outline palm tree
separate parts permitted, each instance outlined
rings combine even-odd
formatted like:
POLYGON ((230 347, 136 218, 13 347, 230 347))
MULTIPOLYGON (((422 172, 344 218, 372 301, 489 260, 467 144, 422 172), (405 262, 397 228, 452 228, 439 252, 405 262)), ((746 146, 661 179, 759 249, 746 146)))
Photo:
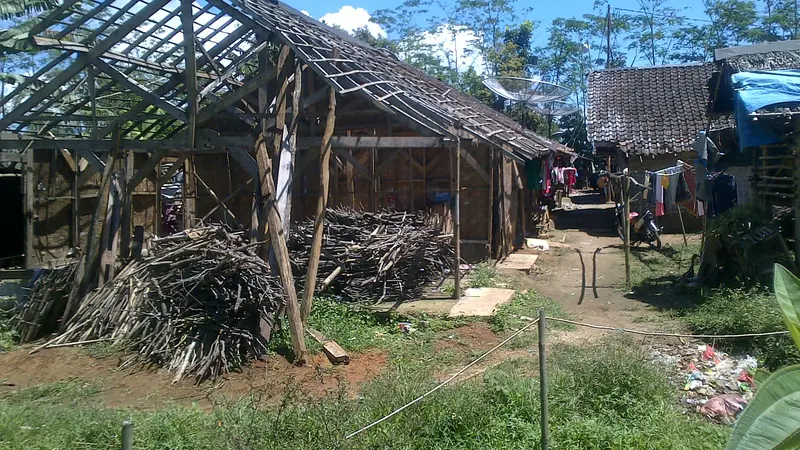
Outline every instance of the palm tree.
POLYGON ((11 20, 34 15, 56 8, 60 3, 56 0, 0 0, 0 20, 11 20))

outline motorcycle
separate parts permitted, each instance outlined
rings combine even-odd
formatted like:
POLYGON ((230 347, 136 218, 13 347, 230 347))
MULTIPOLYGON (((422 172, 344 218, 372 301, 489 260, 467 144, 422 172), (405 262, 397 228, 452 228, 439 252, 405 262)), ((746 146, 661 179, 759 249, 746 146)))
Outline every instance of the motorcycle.
MULTIPOLYGON (((640 217, 639 213, 631 212, 628 220, 631 228, 630 233, 631 245, 636 246, 642 243, 646 243, 652 248, 659 250, 662 248, 662 242, 660 236, 660 229, 656 226, 653 213, 648 210, 640 217)), ((624 205, 617 203, 616 208, 616 222, 618 234, 621 240, 625 241, 624 231, 624 227, 622 219, 624 215, 624 205)))

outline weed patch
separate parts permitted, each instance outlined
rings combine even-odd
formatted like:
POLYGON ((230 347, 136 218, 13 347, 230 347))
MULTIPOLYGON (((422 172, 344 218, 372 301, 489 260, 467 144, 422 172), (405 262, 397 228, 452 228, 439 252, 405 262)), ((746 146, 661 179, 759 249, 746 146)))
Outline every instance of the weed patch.
POLYGON ((17 332, 14 328, 11 321, 11 312, 0 310, 0 351, 4 351, 10 349, 17 341, 19 336, 17 332))
MULTIPOLYGON (((682 313, 680 317, 692 331, 701 334, 744 334, 786 331, 775 296, 763 287, 754 288, 725 288, 713 291, 695 307, 682 313)), ((756 355, 765 366, 773 370, 791 364, 800 363, 800 353, 788 335, 779 335, 748 338, 740 338, 721 341, 722 345, 729 350, 747 352, 756 355)))

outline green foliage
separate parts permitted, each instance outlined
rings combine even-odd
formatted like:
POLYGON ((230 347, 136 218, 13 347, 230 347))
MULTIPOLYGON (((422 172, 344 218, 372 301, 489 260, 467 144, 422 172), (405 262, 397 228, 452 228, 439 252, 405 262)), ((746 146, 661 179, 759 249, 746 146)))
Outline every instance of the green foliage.
MULTIPOLYGON (((760 385, 756 394, 738 420, 727 448, 731 450, 793 449, 800 447, 800 365, 793 365, 776 372, 760 385)), ((781 314, 794 339, 795 349, 800 349, 800 321, 798 317, 798 307, 800 307, 800 280, 784 267, 776 264, 774 271, 774 288, 781 314)))
MULTIPOLYGON (((692 309, 682 314, 681 318, 693 332, 700 334, 743 334, 772 332, 785 330, 778 303, 770 292, 762 287, 732 289, 728 288, 712 291, 702 302, 692 309)), ((800 352, 793 344, 790 337, 783 335, 740 338, 719 342, 725 346, 736 351, 752 352, 769 368, 774 369, 790 364, 800 362, 800 352)))
MULTIPOLYGON (((494 315, 490 317, 489 322, 494 332, 503 332, 517 330, 539 315, 539 310, 543 308, 548 317, 566 318, 570 317, 559 303, 532 290, 522 292, 518 292, 510 302, 497 308, 494 315)), ((556 322, 551 322, 549 328, 570 328, 572 327, 556 322)))
MULTIPOLYGON (((393 334, 397 332, 392 326, 380 323, 373 312, 354 305, 346 304, 329 297, 315 298, 309 322, 310 326, 341 345, 346 351, 357 351, 369 348, 384 347, 394 339, 393 334)), ((285 354, 291 350, 291 341, 288 327, 284 326, 280 331, 274 333, 270 341, 270 346, 274 351, 285 354)), ((320 351, 321 347, 312 339, 307 339, 308 348, 313 351, 320 351)))
POLYGON ((800 307, 800 280, 786 268, 776 263, 774 270, 774 289, 777 300, 784 323, 790 332, 796 347, 800 350, 800 316, 798 313, 798 307, 800 307))
POLYGON ((737 421, 735 428, 727 449, 738 450, 796 449, 800 443, 800 369, 800 365, 794 365, 783 369, 773 374, 759 389, 737 421))
POLYGON ((0 4, 0 20, 12 20, 41 13, 56 8, 60 3, 54 0, 3 0, 0 4))
POLYGON ((470 287, 474 288, 493 287, 497 286, 498 271, 494 266, 489 263, 484 263, 476 266, 474 270, 470 275, 469 281, 470 287))
POLYGON ((0 310, 0 351, 4 351, 10 349, 17 341, 19 336, 12 323, 12 313, 0 310))

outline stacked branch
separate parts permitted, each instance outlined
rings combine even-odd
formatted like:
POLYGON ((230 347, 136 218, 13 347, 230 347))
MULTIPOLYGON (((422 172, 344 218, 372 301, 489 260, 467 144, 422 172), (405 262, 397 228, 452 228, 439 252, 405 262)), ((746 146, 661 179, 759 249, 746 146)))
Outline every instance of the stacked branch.
POLYGON ((67 304, 72 284, 75 278, 76 263, 67 266, 43 272, 34 282, 25 302, 21 305, 15 315, 15 324, 20 336, 20 343, 25 343, 33 341, 57 330, 67 304))
MULTIPOLYGON (((340 208, 327 210, 322 250, 320 258, 318 281, 330 276, 341 266, 341 272, 329 287, 353 301, 394 301, 420 297, 426 284, 438 280, 451 271, 454 258, 452 236, 443 234, 439 225, 441 221, 432 220, 429 214, 423 213, 390 212, 386 211, 375 213, 340 208)), ((298 224, 293 229, 289 245, 295 274, 301 281, 306 271, 309 258, 309 245, 313 234, 314 220, 310 219, 298 224)))
POLYGON ((217 225, 190 230, 155 241, 149 257, 129 262, 109 283, 85 296, 63 333, 47 344, 53 345, 105 338, 137 353, 126 364, 152 364, 175 373, 175 381, 191 374, 198 381, 219 376, 267 353, 267 343, 261 335, 259 325, 262 317, 273 317, 284 297, 279 280, 271 275, 267 265, 238 234, 232 234, 217 225))

